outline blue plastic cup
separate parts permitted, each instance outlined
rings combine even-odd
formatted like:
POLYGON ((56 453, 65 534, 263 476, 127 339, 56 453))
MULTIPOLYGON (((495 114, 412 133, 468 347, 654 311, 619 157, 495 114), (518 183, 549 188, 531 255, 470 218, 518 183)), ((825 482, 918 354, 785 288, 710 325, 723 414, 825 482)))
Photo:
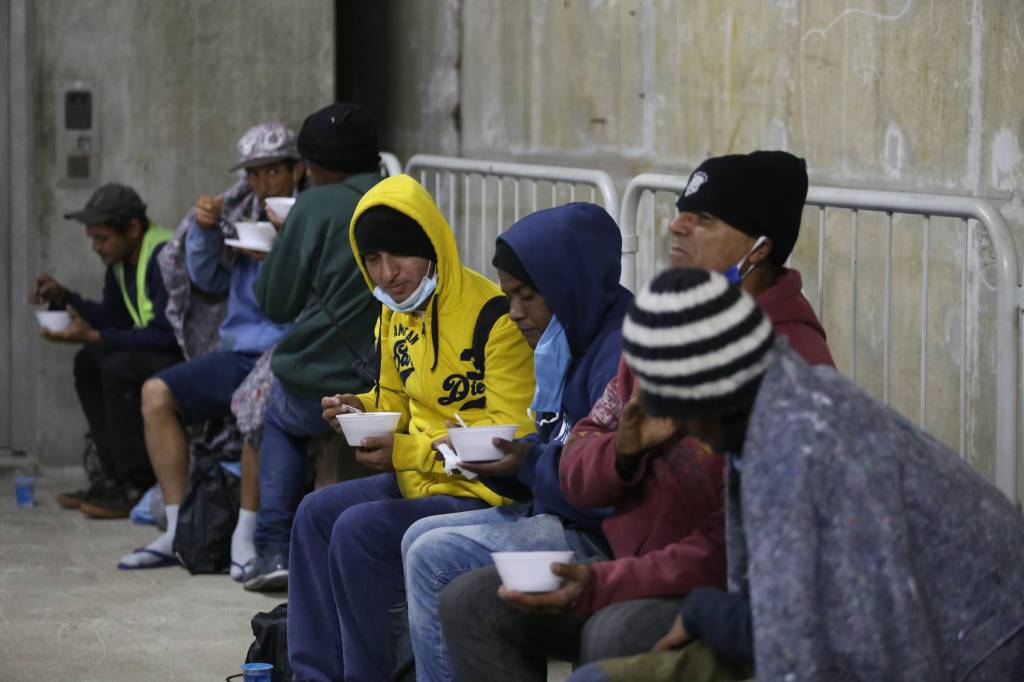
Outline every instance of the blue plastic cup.
POLYGON ((271 682, 271 675, 273 668, 273 664, 259 662, 243 663, 241 666, 243 673, 243 682, 271 682))
POLYGON ((34 493, 35 481, 34 476, 28 475, 19 475, 15 477, 15 488, 16 502, 19 507, 32 507, 34 504, 34 493))

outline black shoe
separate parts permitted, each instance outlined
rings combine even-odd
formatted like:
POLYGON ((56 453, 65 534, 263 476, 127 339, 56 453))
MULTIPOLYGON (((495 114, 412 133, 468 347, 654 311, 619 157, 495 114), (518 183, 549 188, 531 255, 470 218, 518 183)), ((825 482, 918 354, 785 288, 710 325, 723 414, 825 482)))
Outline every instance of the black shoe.
POLYGON ((59 494, 56 497, 56 501, 61 507, 71 509, 79 509, 83 503, 87 502, 90 498, 101 496, 107 494, 107 489, 114 487, 117 484, 111 479, 103 479, 93 483, 87 488, 59 494))
POLYGON ((124 483, 105 488, 102 492, 83 501, 79 508, 82 513, 92 518, 103 519, 115 519, 128 518, 130 512, 142 497, 145 491, 143 488, 130 483, 124 483))
POLYGON ((288 582, 288 562, 283 553, 279 553, 266 557, 258 557, 254 564, 250 575, 244 577, 244 588, 248 591, 267 592, 286 591, 288 582))

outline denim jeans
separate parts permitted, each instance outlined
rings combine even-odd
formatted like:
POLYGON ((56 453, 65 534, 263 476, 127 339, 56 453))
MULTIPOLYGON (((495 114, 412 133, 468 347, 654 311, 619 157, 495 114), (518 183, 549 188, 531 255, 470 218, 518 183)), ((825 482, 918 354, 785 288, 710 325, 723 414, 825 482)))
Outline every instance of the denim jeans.
POLYGON ((530 516, 530 505, 513 505, 427 518, 413 524, 402 539, 402 553, 405 569, 410 635, 416 661, 417 681, 453 680, 454 676, 445 641, 442 635, 439 608, 440 594, 451 581, 463 573, 492 564, 491 552, 516 551, 574 550, 577 562, 599 556, 597 548, 586 549, 589 545, 578 532, 564 528, 558 516, 548 514, 530 516))
POLYGON ((295 512, 306 489, 307 451, 309 437, 331 431, 331 427, 321 418, 322 408, 318 402, 290 395, 275 377, 272 384, 265 416, 260 454, 259 481, 260 505, 257 514, 254 542, 261 557, 280 553, 288 557, 290 535, 295 512))
POLYGON ((390 676, 386 646, 389 617, 388 609, 405 599, 401 555, 401 539, 409 527, 423 517, 484 508, 486 503, 478 499, 442 495, 407 499, 402 498, 394 474, 381 474, 327 486, 305 497, 300 504, 292 534, 292 554, 289 571, 288 642, 290 664, 296 681, 388 680, 390 676))

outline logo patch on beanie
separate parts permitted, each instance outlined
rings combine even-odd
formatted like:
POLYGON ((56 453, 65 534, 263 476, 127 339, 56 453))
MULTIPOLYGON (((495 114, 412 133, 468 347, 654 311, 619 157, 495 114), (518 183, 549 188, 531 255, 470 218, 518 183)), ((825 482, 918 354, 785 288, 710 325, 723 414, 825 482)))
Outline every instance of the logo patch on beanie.
POLYGON ((708 180, 708 176, 702 170, 693 174, 684 192, 684 196, 689 196, 697 192, 704 183, 708 180))

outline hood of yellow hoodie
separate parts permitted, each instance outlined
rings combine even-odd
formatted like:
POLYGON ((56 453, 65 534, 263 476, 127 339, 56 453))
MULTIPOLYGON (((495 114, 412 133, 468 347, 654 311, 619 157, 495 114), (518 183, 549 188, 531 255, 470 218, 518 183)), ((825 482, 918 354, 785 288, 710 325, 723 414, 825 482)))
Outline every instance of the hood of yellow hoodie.
POLYGON ((375 206, 386 206, 405 214, 421 226, 432 244, 438 259, 437 264, 438 279, 435 296, 441 301, 448 300, 447 292, 459 290, 463 273, 454 234, 429 193, 418 181, 405 173, 384 179, 363 195, 354 212, 349 227, 349 237, 352 250, 367 285, 372 292, 376 285, 370 276, 359 252, 355 237, 355 225, 362 213, 375 206))

